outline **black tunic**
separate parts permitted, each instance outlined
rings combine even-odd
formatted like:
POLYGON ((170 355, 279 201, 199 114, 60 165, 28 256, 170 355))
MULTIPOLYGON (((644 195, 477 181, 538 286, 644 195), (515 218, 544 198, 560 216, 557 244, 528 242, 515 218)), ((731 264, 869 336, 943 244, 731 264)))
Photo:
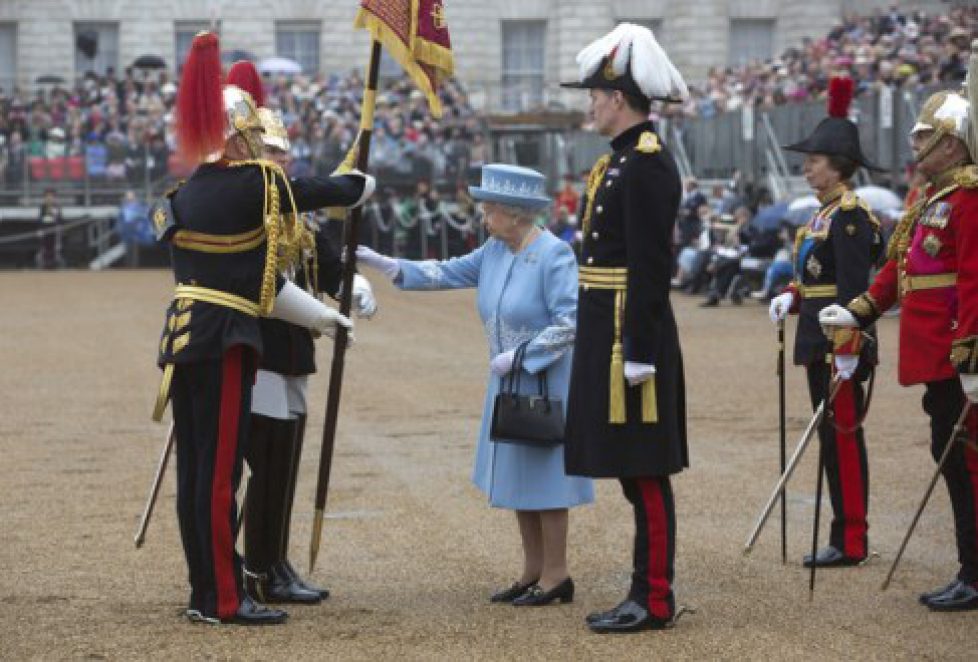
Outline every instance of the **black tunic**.
POLYGON ((581 264, 593 267, 628 267, 628 276, 622 331, 625 361, 656 365, 657 423, 641 423, 641 387, 626 387, 626 424, 609 424, 610 363, 614 336, 614 291, 582 287, 579 292, 579 309, 567 417, 565 466, 569 474, 597 477, 631 477, 671 475, 688 466, 684 378, 677 328, 669 300, 672 260, 671 243, 681 195, 680 177, 671 154, 664 148, 654 152, 637 150, 642 133, 655 131, 649 121, 628 129, 612 141, 613 154, 606 173, 595 194, 591 222, 582 247, 581 264))
MULTIPOLYGON (((236 235, 262 227, 265 191, 260 168, 256 165, 230 166, 219 163, 201 165, 170 199, 176 230, 187 230, 214 235, 236 235)), ((161 340, 158 362, 161 366, 168 363, 180 364, 220 359, 229 347, 240 344, 262 353, 262 342, 258 318, 230 308, 199 301, 181 309, 174 299, 168 308, 161 340), (185 342, 177 343, 179 336, 185 336, 185 342)), ((259 301, 267 244, 263 243, 249 251, 230 253, 208 253, 171 246, 173 271, 176 284, 195 285, 237 295, 255 303, 259 301)), ((330 206, 350 206, 358 200, 363 190, 362 180, 356 176, 298 178, 290 180, 292 194, 300 212, 330 206)), ((281 203, 287 211, 289 199, 284 180, 277 179, 281 203)), ((174 233, 168 232, 164 239, 172 238, 174 233)), ((285 282, 279 278, 277 289, 285 282)))
MULTIPOLYGON (((823 332, 818 321, 818 313, 827 306, 837 303, 844 306, 868 289, 871 269, 882 251, 882 243, 878 224, 851 191, 841 195, 831 196, 809 224, 800 229, 794 256, 796 279, 803 287, 794 289, 801 294, 798 306, 798 321, 794 351, 794 364, 807 365, 824 361, 831 348, 831 344, 823 332), (805 288, 835 286, 837 293, 833 296, 813 296, 805 293, 805 288)), ((871 366, 877 364, 878 350, 875 342, 864 342, 857 377, 864 378, 871 366)), ((870 327, 864 331, 875 339, 875 327, 870 327)))

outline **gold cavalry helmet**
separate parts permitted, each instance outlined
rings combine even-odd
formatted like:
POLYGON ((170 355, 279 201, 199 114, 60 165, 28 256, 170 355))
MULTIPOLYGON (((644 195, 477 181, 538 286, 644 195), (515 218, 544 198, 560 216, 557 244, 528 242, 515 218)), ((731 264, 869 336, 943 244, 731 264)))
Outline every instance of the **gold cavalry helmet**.
POLYGON ((265 146, 280 150, 287 153, 290 149, 290 142, 287 130, 285 126, 280 113, 266 107, 262 107, 258 109, 258 116, 263 129, 262 140, 265 146))
POLYGON ((223 89, 223 95, 224 107, 227 117, 226 140, 237 134, 241 135, 247 142, 252 158, 259 158, 262 153, 261 141, 254 135, 254 131, 263 131, 263 125, 259 118, 257 108, 250 94, 234 85, 226 85, 223 89))
POLYGON ((930 153, 943 138, 948 135, 956 137, 967 145, 969 141, 970 121, 969 115, 970 109, 969 101, 961 94, 951 91, 940 91, 930 96, 923 106, 911 131, 911 135, 926 131, 934 131, 933 135, 921 151, 918 160, 922 160, 926 155, 930 153))

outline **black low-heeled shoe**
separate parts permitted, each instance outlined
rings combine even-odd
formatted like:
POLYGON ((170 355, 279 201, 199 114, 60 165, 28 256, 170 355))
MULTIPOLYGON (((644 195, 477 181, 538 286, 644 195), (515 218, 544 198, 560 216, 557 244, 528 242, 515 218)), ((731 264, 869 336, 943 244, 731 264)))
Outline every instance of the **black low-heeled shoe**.
POLYGON ((523 585, 519 582, 515 582, 508 588, 500 590, 493 594, 490 598, 490 603, 509 603, 525 594, 529 589, 535 585, 537 580, 535 580, 523 585))
POLYGON ((549 604, 556 599, 565 604, 573 601, 575 587, 572 579, 569 577, 549 591, 544 591, 538 584, 534 584, 521 596, 513 600, 512 604, 515 606, 544 606, 549 604))

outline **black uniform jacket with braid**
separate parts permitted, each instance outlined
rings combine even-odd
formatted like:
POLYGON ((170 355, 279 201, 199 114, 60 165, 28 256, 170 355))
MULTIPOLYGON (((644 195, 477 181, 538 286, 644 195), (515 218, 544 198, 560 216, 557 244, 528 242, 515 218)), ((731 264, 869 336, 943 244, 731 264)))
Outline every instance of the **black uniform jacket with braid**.
POLYGON ((568 404, 565 458, 568 473, 598 477, 661 476, 678 472, 688 465, 683 367, 676 324, 669 300, 672 261, 672 238, 681 196, 680 178, 673 157, 656 136, 651 122, 643 122, 623 132, 611 142, 613 152, 600 182, 595 178, 594 198, 584 204, 592 210, 581 249, 581 268, 628 268, 621 329, 625 361, 654 365, 658 421, 649 424, 642 421, 642 386, 625 387, 626 423, 609 423, 609 409, 612 348, 615 340, 615 291, 590 287, 583 283, 579 291, 578 323, 568 404))
MULTIPOLYGON (((211 235, 242 235, 262 228, 266 192, 261 168, 256 165, 231 165, 220 162, 199 166, 185 183, 169 196, 169 207, 174 226, 162 239, 172 241, 176 230, 185 230, 211 235)), ((197 301, 181 307, 175 299, 168 308, 160 345, 159 365, 219 359, 229 347, 241 343, 261 353, 262 344, 258 318, 228 307, 197 301)), ((171 245, 172 265, 176 284, 198 286, 233 294, 258 304, 266 256, 266 243, 262 242, 250 250, 224 253, 203 252, 171 245)), ((363 192, 363 179, 353 176, 295 178, 289 181, 289 187, 280 176, 275 176, 282 210, 290 209, 289 188, 299 211, 308 211, 330 206, 348 206, 356 203, 363 192)), ((277 291, 284 282, 280 279, 276 286, 277 291)))
MULTIPOLYGON (((823 362, 832 348, 818 321, 818 314, 823 308, 834 303, 845 305, 868 288, 871 272, 881 253, 883 246, 878 223, 864 204, 850 191, 825 201, 819 212, 806 226, 800 228, 793 257, 796 277, 790 288, 797 296, 798 325, 795 339, 794 358, 795 365, 809 365, 816 362, 823 362)), ((874 340, 862 344, 859 377, 865 377, 869 368, 877 363, 878 357, 874 327, 865 331, 874 340)))

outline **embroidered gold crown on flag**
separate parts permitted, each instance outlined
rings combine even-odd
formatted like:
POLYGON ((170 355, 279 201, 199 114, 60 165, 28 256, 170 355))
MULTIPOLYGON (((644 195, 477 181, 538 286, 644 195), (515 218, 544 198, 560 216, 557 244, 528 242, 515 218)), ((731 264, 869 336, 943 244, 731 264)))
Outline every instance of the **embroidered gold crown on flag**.
POLYGON ((440 83, 453 74, 454 64, 449 33, 445 16, 443 0, 362 0, 354 26, 369 30, 373 38, 381 43, 426 96, 432 115, 441 118, 442 110, 437 93, 440 83))

